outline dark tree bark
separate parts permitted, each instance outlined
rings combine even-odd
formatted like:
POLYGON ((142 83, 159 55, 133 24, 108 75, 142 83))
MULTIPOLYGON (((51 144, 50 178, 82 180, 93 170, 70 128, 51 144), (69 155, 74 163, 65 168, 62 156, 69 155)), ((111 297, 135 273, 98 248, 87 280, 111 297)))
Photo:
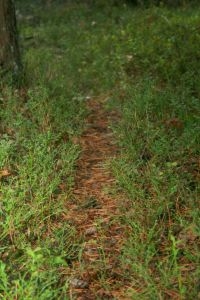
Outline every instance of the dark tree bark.
POLYGON ((17 34, 16 17, 15 12, 14 1, 12 0, 0 0, 0 69, 4 71, 11 71, 14 76, 18 76, 20 74, 21 68, 20 54, 19 50, 17 34))

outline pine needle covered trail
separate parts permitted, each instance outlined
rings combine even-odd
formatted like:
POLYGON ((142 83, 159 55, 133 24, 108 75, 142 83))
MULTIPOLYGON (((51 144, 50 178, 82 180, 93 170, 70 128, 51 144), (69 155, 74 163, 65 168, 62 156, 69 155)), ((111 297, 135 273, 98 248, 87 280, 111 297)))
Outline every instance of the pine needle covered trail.
MULTIPOLYGON (((103 105, 105 99, 93 99, 88 102, 88 107, 90 112, 87 121, 87 127, 80 140, 80 144, 82 148, 82 153, 78 162, 74 190, 75 202, 72 207, 68 218, 73 221, 76 228, 83 241, 83 250, 81 259, 73 264, 73 271, 71 283, 71 297, 77 297, 77 299, 125 299, 123 292, 120 288, 121 271, 119 264, 119 255, 121 246, 123 242, 123 235, 124 231, 118 220, 119 213, 118 200, 105 191, 106 187, 111 188, 115 182, 109 170, 105 168, 106 161, 116 155, 117 150, 112 138, 112 133, 109 127, 109 119, 113 120, 117 118, 116 112, 108 112, 104 110, 103 105), (107 288, 103 288, 105 284, 107 288)), ((126 286, 123 281, 123 288, 126 286)))

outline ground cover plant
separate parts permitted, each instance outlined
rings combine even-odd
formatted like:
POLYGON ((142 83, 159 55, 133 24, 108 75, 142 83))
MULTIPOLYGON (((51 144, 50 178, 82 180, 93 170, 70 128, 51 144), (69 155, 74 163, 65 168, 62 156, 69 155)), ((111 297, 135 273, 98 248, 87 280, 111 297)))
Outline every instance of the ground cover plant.
POLYGON ((130 266, 130 273, 126 276, 133 276, 133 283, 130 294, 133 299, 195 299, 199 292, 199 174, 199 126, 200 122, 199 89, 199 50, 195 47, 199 44, 200 34, 198 25, 199 19, 199 11, 187 8, 175 10, 155 7, 142 12, 137 12, 136 18, 125 27, 124 32, 128 60, 125 64, 120 97, 116 96, 119 100, 119 106, 122 113, 122 122, 115 128, 116 135, 120 136, 121 158, 114 161, 113 168, 121 188, 126 191, 131 200, 132 210, 125 214, 124 220, 130 227, 130 235, 122 256, 122 261, 130 266))
MULTIPOLYGON (((19 90, 2 83, 1 90, 1 142, 0 146, 1 178, 1 206, 0 221, 1 225, 0 236, 1 259, 0 270, 0 299, 52 299, 65 298, 69 283, 64 279, 63 270, 78 254, 78 247, 79 241, 76 237, 75 228, 63 221, 63 215, 67 209, 64 203, 70 199, 73 182, 74 165, 80 151, 79 147, 72 142, 73 137, 80 134, 85 111, 78 89, 69 87, 73 84, 73 71, 67 69, 69 62, 60 63, 63 58, 62 51, 65 51, 65 45, 63 45, 64 50, 60 50, 56 41, 56 37, 53 33, 54 27, 46 24, 41 25, 38 21, 25 19, 29 9, 24 7, 25 11, 20 8, 21 24, 19 20, 20 37, 23 54, 23 62, 27 76, 26 81, 19 90), (58 48, 62 53, 56 53, 58 48)), ((33 5, 30 9, 31 17, 37 10, 39 14, 39 7, 33 5)), ((60 34, 64 34, 64 28, 60 34)))
MULTIPOLYGON (((116 110, 121 119, 111 125, 119 148, 119 155, 108 163, 117 181, 115 189, 109 192, 116 196, 120 193, 126 195, 126 205, 122 202, 119 222, 128 229, 120 255, 121 270, 119 286, 126 284, 126 295, 109 297, 116 299, 197 299, 199 292, 199 225, 200 109, 200 73, 199 47, 200 37, 200 8, 186 3, 176 8, 161 6, 135 7, 123 2, 88 1, 84 2, 44 1, 20 1, 16 2, 22 57, 26 75, 22 88, 14 88, 7 84, 1 83, 0 110, 0 181, 0 299, 72 299, 69 292, 70 282, 70 267, 75 260, 81 260, 83 243, 74 226, 66 220, 72 195, 76 162, 81 150, 75 142, 84 128, 87 111, 85 103, 88 98, 104 95, 110 100, 104 105, 108 111, 116 110)), ((105 271, 99 280, 105 290, 112 290, 105 271)), ((104 294, 95 299, 105 299, 108 295, 104 294)))

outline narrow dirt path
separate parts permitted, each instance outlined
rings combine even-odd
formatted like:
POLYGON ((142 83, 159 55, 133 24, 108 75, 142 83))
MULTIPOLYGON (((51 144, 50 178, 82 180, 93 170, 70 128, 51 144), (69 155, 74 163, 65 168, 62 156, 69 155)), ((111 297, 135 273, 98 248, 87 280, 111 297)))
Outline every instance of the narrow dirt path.
POLYGON ((70 216, 77 230, 78 234, 83 239, 83 251, 80 260, 74 263, 72 267, 72 278, 70 288, 70 298, 82 300, 91 299, 125 299, 123 291, 125 287, 125 282, 122 283, 122 271, 120 267, 119 258, 120 251, 123 241, 124 230, 118 221, 119 213, 119 198, 109 195, 109 191, 116 182, 109 170, 105 166, 106 161, 117 154, 117 148, 113 141, 112 132, 109 128, 110 120, 115 120, 118 118, 116 112, 107 112, 104 108, 105 97, 88 101, 89 114, 87 120, 87 127, 79 142, 82 148, 82 153, 78 161, 77 172, 74 189, 75 203, 70 216))

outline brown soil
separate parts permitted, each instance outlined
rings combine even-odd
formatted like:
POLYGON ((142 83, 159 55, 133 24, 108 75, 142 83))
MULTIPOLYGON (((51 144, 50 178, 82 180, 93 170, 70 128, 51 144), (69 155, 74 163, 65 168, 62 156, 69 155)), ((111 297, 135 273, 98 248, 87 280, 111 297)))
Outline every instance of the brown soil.
POLYGON ((119 197, 112 196, 110 191, 115 184, 115 180, 105 164, 110 159, 117 155, 117 149, 113 139, 112 132, 109 128, 110 120, 118 120, 117 112, 107 112, 104 108, 105 96, 104 99, 91 99, 88 103, 89 114, 87 118, 87 127, 79 141, 82 151, 77 166, 77 174, 75 180, 74 194, 75 200, 74 204, 68 216, 75 226, 79 236, 83 242, 83 249, 80 261, 74 262, 72 268, 70 291, 70 298, 82 300, 91 299, 127 299, 124 295, 126 284, 123 278, 123 272, 120 264, 119 257, 124 237, 124 229, 119 221, 119 197))

